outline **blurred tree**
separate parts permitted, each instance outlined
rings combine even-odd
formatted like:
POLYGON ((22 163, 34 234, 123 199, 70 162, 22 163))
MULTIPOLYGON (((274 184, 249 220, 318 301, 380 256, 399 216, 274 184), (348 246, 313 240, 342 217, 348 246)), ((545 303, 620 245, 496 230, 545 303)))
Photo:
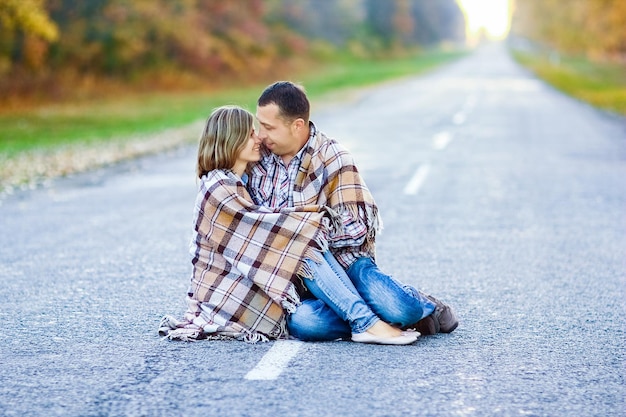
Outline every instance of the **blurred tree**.
POLYGON ((626 62, 626 2, 622 0, 592 0, 588 6, 589 16, 595 17, 586 19, 585 26, 586 32, 590 32, 594 34, 595 41, 589 42, 588 51, 590 56, 595 57, 605 57, 614 58, 626 62))
POLYGON ((563 2, 556 0, 520 0, 515 2, 512 26, 512 30, 514 34, 526 37, 539 43, 567 53, 583 53, 592 58, 626 59, 626 3, 622 0, 568 0, 566 8, 563 2))
POLYGON ((424 45, 431 45, 439 43, 443 41, 451 41, 453 42, 464 41, 465 31, 465 19, 462 12, 455 0, 414 0, 412 6, 412 12, 416 22, 416 27, 413 36, 414 41, 424 45))
POLYGON ((367 20, 370 32, 374 37, 381 40, 383 44, 387 47, 398 40, 404 47, 425 46, 435 45, 445 41, 463 41, 465 34, 465 23, 463 14, 455 0, 366 0, 367 20))
POLYGON ((267 54, 269 54, 270 34, 263 21, 265 11, 262 0, 233 0, 226 2, 217 2, 213 0, 200 0, 191 10, 197 17, 199 24, 195 25, 197 33, 189 38, 180 49, 186 56, 181 56, 181 62, 197 71, 207 74, 218 72, 230 73, 241 77, 250 72, 264 72, 268 66, 267 54), (197 44, 199 40, 203 40, 201 44, 197 44))
POLYGON ((261 0, 231 0, 227 2, 211 0, 86 0, 77 5, 73 0, 50 0, 51 14, 62 28, 63 36, 54 51, 54 63, 60 66, 69 63, 81 71, 119 75, 129 75, 149 69, 176 67, 201 74, 227 72, 242 74, 246 68, 246 60, 253 62, 268 35, 267 31, 262 22, 263 9, 261 0))
POLYGON ((408 45, 413 42, 412 35, 415 29, 415 25, 414 16, 411 12, 411 0, 395 0, 394 5, 393 3, 394 10, 392 26, 394 31, 397 35, 396 35, 403 45, 408 45))
POLYGON ((435 44, 464 32, 462 24, 455 16, 462 16, 454 0, 140 0, 0 0, 0 69, 22 79, 22 83, 13 83, 0 79, 0 90, 21 88, 42 91, 31 76, 35 68, 48 77, 36 79, 63 94, 55 79, 64 79, 74 87, 79 79, 91 85, 104 77, 116 80, 148 83, 165 80, 173 86, 177 80, 202 78, 216 84, 225 79, 239 80, 264 78, 297 62, 306 63, 324 56, 335 56, 336 51, 355 51, 361 54, 376 54, 412 50, 422 45, 435 44))
POLYGON ((365 21, 368 33, 374 40, 381 43, 382 48, 386 49, 392 44, 396 34, 395 33, 393 23, 394 12, 395 6, 392 0, 365 0, 365 8, 366 12, 365 21))
POLYGON ((48 44, 55 41, 58 37, 57 27, 50 19, 45 8, 44 0, 0 0, 0 73, 6 73, 16 63, 20 63, 31 69, 38 69, 42 67, 45 60, 48 44))
POLYGON ((268 5, 265 20, 273 31, 282 27, 303 37, 310 40, 323 40, 336 47, 343 47, 347 42, 355 37, 359 31, 363 16, 362 5, 362 0, 338 0, 330 1, 308 0, 269 0, 264 3, 268 5))

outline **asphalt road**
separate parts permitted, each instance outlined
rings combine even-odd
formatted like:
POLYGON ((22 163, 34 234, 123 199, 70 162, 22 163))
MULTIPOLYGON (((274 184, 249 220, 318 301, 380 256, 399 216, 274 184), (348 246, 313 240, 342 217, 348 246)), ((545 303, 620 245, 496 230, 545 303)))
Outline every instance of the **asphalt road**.
POLYGON ((425 290, 455 306, 462 322, 454 334, 423 337, 414 345, 394 347, 355 344, 350 342, 249 344, 233 341, 172 342, 159 339, 155 329, 162 314, 182 315, 190 268, 187 251, 195 192, 194 149, 186 148, 59 180, 43 188, 6 197, 0 207, 0 416, 17 416, 604 416, 625 416, 626 158, 626 121, 565 97, 517 66, 500 46, 493 46, 421 78, 409 78, 359 92, 346 101, 313 110, 313 121, 352 150, 381 208, 385 229, 378 243, 378 264, 397 278, 425 290))

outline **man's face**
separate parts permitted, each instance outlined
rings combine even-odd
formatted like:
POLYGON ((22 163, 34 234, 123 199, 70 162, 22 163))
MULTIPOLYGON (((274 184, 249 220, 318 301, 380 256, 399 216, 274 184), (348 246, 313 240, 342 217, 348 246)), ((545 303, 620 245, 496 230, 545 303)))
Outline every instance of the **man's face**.
POLYGON ((276 104, 271 103, 265 106, 261 106, 257 107, 256 117, 259 123, 259 129, 258 136, 269 150, 275 154, 281 156, 294 156, 299 150, 301 146, 298 139, 294 134, 293 123, 287 123, 284 119, 279 116, 279 109, 276 104))

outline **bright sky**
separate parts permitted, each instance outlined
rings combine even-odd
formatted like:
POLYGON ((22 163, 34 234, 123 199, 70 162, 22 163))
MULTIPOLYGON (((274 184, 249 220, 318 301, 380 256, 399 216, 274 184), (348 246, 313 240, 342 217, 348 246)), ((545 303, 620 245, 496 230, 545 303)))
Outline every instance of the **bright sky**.
POLYGON ((510 26, 510 0, 457 0, 466 14, 468 38, 476 35, 483 27, 489 37, 498 39, 504 37, 508 33, 510 26))

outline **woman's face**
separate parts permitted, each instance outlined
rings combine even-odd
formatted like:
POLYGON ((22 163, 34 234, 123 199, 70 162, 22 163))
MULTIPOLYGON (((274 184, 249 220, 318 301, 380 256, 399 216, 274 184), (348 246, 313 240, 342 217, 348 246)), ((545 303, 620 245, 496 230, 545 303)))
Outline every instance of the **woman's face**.
POLYGON ((238 163, 246 163, 259 161, 261 156, 260 151, 261 140, 259 138, 254 129, 252 129, 247 141, 239 154, 238 159, 238 163))

